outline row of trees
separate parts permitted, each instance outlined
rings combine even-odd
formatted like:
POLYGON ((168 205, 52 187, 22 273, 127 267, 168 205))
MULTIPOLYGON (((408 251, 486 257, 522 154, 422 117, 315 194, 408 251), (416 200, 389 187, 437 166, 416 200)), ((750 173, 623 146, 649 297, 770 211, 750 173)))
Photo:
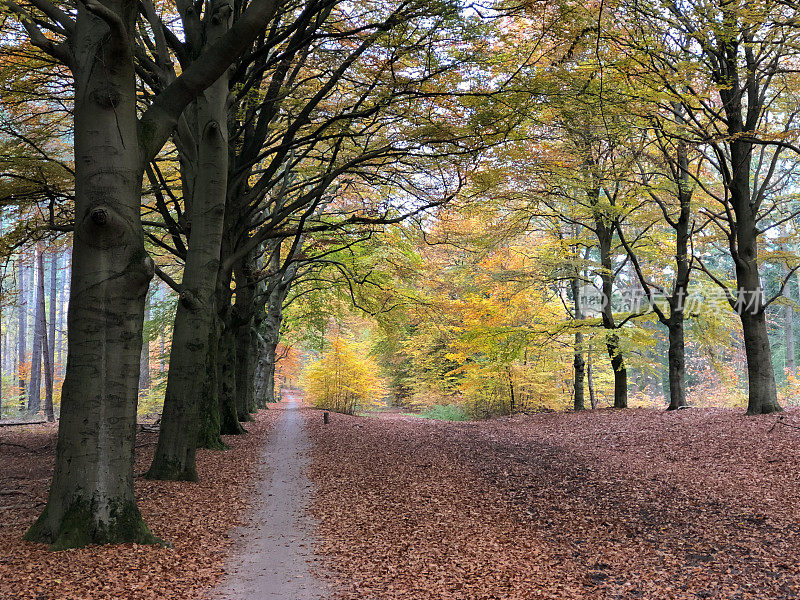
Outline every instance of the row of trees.
POLYGON ((309 276, 335 248, 346 248, 376 228, 447 201, 463 183, 464 157, 474 152, 464 129, 434 108, 428 93, 457 77, 459 48, 450 42, 465 26, 458 5, 445 2, 364 3, 356 7, 332 0, 297 3, 272 1, 157 4, 125 0, 71 4, 36 1, 7 4, 16 21, 4 20, 4 53, 10 59, 33 68, 14 70, 9 136, 25 148, 14 165, 21 193, 6 198, 39 211, 39 225, 18 233, 27 240, 63 232, 72 237, 67 366, 62 390, 57 463, 46 509, 25 537, 63 549, 92 542, 157 542, 141 519, 133 495, 133 455, 145 309, 151 277, 156 273, 177 295, 159 443, 147 477, 196 481, 196 447, 224 448, 220 435, 238 434, 254 410, 271 399, 283 303, 296 277, 309 276), (20 158, 26 153, 59 176, 48 179, 20 158))

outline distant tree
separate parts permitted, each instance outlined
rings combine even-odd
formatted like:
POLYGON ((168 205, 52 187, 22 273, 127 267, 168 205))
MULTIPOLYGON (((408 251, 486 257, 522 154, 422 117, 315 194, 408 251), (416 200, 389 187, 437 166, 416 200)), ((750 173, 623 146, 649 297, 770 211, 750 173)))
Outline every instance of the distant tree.
POLYGON ((303 374, 303 388, 315 407, 327 409, 353 415, 359 408, 363 409, 377 403, 386 393, 383 382, 377 374, 378 369, 374 362, 354 345, 337 335, 332 341, 329 348, 323 356, 308 367, 303 374))

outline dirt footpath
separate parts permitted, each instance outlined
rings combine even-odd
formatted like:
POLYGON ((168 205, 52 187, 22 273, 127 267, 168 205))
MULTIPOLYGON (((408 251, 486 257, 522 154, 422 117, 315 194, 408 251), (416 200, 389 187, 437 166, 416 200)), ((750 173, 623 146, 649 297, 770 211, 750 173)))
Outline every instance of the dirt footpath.
POLYGON ((247 524, 234 532, 236 546, 226 565, 227 576, 211 596, 214 600, 315 600, 324 596, 321 583, 312 576, 313 556, 313 524, 307 513, 311 484, 308 478, 310 440, 305 430, 303 411, 299 402, 290 397, 289 402, 271 406, 270 411, 281 412, 263 451, 260 473, 262 481, 247 524))

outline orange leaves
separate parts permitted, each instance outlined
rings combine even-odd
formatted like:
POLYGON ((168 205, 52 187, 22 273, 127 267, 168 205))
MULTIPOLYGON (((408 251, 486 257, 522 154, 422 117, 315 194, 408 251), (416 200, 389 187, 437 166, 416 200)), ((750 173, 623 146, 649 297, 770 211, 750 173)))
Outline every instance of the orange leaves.
MULTIPOLYGON (((137 499, 144 518, 155 534, 171 543, 173 548, 132 545, 92 547, 62 552, 48 552, 46 545, 21 542, 21 536, 41 511, 52 472, 56 428, 52 424, 0 431, 0 491, 9 493, 0 493, 0 599, 8 600, 181 600, 200 597, 204 590, 215 584, 223 572, 222 566, 230 541, 226 533, 246 516, 254 463, 259 457, 264 438, 277 414, 273 411, 262 411, 250 427, 248 435, 225 438, 232 450, 225 452, 198 450, 199 484, 136 480, 137 499)), ((152 457, 156 434, 140 434, 137 444, 137 473, 145 470, 152 457)))
MULTIPOLYGON (((426 421, 394 414, 368 419, 335 415, 329 427, 313 421, 315 509, 321 523, 319 549, 340 586, 340 599, 425 600, 454 599, 557 600, 609 599, 686 600, 697 598, 767 600, 798 597, 800 593, 800 539, 796 534, 800 503, 800 470, 794 457, 800 437, 790 428, 771 429, 775 417, 743 418, 739 410, 695 409, 673 413, 645 410, 556 413, 460 424, 426 421)), ((800 423, 800 411, 787 410, 786 421, 800 423)))

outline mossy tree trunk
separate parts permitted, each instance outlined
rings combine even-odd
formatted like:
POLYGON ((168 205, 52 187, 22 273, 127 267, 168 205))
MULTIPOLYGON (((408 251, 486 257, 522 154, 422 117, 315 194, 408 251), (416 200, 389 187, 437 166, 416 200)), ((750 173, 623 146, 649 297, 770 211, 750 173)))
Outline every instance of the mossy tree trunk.
POLYGON ((145 251, 139 212, 143 169, 137 130, 135 75, 132 47, 123 40, 133 29, 137 4, 124 1, 105 4, 127 27, 116 36, 102 20, 84 9, 78 11, 72 68, 75 77, 74 140, 75 164, 75 220, 66 375, 63 385, 55 472, 45 510, 25 536, 27 540, 51 543, 54 549, 78 547, 91 543, 151 543, 157 541, 140 517, 133 491, 133 459, 144 300, 153 271, 153 263, 145 251))
POLYGON ((242 54, 264 27, 276 9, 276 0, 255 0, 241 16, 232 30, 156 95, 149 107, 137 119, 136 23, 141 3, 130 0, 104 0, 77 4, 76 19, 44 0, 42 14, 61 25, 50 30, 64 32, 68 39, 64 43, 51 40, 24 13, 19 17, 33 44, 70 67, 74 82, 74 129, 75 205, 66 374, 62 389, 61 416, 54 474, 45 510, 26 535, 27 540, 51 543, 54 549, 83 546, 90 543, 157 542, 140 516, 134 496, 133 473, 139 372, 145 297, 155 266, 146 251, 140 214, 143 170, 165 144, 183 110, 242 54))

